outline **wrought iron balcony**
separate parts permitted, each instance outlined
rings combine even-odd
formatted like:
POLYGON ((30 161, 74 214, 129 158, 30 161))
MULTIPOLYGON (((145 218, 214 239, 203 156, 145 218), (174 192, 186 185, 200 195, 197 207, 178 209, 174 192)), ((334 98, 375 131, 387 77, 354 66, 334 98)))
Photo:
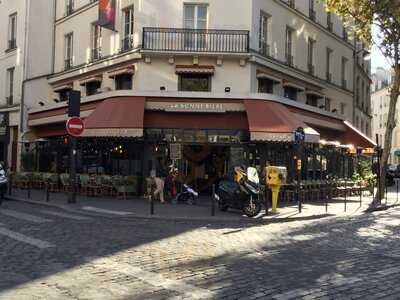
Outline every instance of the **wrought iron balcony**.
POLYGON ((98 48, 91 49, 91 59, 92 63, 94 61, 100 60, 102 58, 101 49, 100 47, 98 48))
POLYGON ((130 36, 126 36, 123 40, 122 38, 121 44, 121 48, 120 51, 123 52, 125 52, 133 49, 134 43, 134 39, 132 35, 128 35, 130 36))
POLYGON ((289 54, 286 54, 286 64, 290 66, 293 66, 294 64, 294 59, 293 55, 289 54))
POLYGON ((6 104, 9 105, 13 105, 13 95, 10 95, 6 97, 6 104))
POLYGON ((17 48, 16 43, 16 39, 14 38, 15 39, 8 40, 8 50, 11 50, 17 48))
POLYGON ((164 28, 143 28, 143 50, 160 51, 187 52, 204 52, 227 53, 249 53, 249 31, 241 30, 214 30, 204 29, 206 30, 190 29, 164 28))
POLYGON ((64 60, 64 69, 67 70, 71 69, 73 65, 72 62, 72 58, 68 58, 64 60))
POLYGON ((264 56, 269 57, 271 56, 270 50, 270 46, 265 42, 261 42, 260 45, 260 54, 264 56))

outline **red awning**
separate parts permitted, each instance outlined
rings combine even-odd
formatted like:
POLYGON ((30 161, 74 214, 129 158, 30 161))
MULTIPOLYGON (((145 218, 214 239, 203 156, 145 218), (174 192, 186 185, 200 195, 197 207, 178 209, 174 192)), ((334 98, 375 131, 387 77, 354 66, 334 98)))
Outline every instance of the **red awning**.
POLYGON ((300 127, 304 128, 306 135, 306 142, 317 143, 319 140, 319 133, 301 121, 286 107, 282 104, 270 101, 256 100, 245 100, 244 102, 247 113, 250 133, 251 135, 251 139, 255 141, 259 140, 270 141, 284 141, 289 142, 294 140, 294 131, 300 127))
POLYGON ((351 144, 357 147, 368 148, 372 148, 376 146, 376 143, 356 128, 346 121, 344 121, 344 125, 346 126, 346 130, 343 135, 343 144, 351 144))
POLYGON ((90 137, 108 137, 112 136, 119 137, 139 137, 143 136, 144 107, 145 107, 145 97, 118 97, 116 98, 112 98, 105 100, 100 104, 96 108, 84 121, 85 128, 83 136, 90 137))

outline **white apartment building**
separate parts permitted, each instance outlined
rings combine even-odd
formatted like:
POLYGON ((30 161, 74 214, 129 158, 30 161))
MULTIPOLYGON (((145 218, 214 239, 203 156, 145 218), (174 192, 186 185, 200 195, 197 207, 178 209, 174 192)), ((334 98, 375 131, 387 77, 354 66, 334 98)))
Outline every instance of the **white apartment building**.
POLYGON ((53 14, 53 7, 45 0, 25 1, 19 0, 15 1, 3 0, 0 4, 0 118, 0 160, 13 170, 16 170, 19 163, 19 153, 23 144, 26 131, 26 125, 21 125, 26 119, 20 114, 26 115, 30 107, 23 100, 34 92, 42 98, 48 99, 49 93, 47 75, 51 73, 52 51, 53 37, 52 32, 53 14), (39 78, 41 78, 41 87, 36 87, 39 78))
MULTIPOLYGON (((372 123, 372 134, 375 140, 376 134, 378 137, 379 145, 383 147, 385 137, 386 127, 388 116, 389 106, 390 100, 390 96, 389 85, 372 93, 371 102, 372 116, 373 114, 372 123)), ((400 162, 399 156, 400 152, 400 130, 398 126, 396 126, 393 132, 392 145, 392 150, 389 159, 388 164, 399 164, 400 162), (395 155, 396 151, 398 155, 395 155)), ((400 115, 398 105, 396 111, 397 120, 400 115)))
MULTIPOLYGON (((350 124, 355 116, 355 88, 356 56, 363 56, 337 16, 327 13, 320 2, 308 0, 285 1, 277 0, 195 0, 188 2, 181 0, 118 0, 114 1, 70 0, 55 0, 54 35, 52 71, 48 78, 48 97, 43 98, 43 87, 30 91, 27 129, 34 138, 59 139, 66 135, 65 126, 68 91, 79 90, 82 95, 81 116, 85 119, 86 137, 137 138, 144 143, 141 151, 147 155, 159 147, 149 148, 147 138, 163 141, 179 141, 202 144, 206 141, 229 141, 233 144, 265 141, 274 143, 293 140, 293 131, 298 127, 306 128, 308 140, 314 142, 323 139, 366 147, 374 143, 364 134, 369 132, 368 118, 358 125, 361 133, 350 124), (110 9, 104 14, 111 22, 99 25, 99 5, 110 9)), ((361 97, 365 106, 359 114, 368 112, 365 102, 369 95, 365 94, 361 97)), ((242 154, 247 157, 258 157, 263 145, 252 154, 242 154)), ((364 65, 364 84, 369 71, 369 65, 364 65)), ((140 161, 146 162, 148 158, 143 157, 140 161)))

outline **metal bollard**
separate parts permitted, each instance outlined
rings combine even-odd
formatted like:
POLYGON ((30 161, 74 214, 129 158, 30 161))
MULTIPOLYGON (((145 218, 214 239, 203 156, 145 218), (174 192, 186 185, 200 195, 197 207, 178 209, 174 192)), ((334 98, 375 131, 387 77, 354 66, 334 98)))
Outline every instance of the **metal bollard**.
POLYGON ((360 199, 360 204, 359 202, 361 208, 362 205, 362 201, 363 191, 362 186, 362 182, 361 180, 359 185, 360 199))
POLYGON ((215 216, 215 184, 213 184, 212 187, 212 192, 211 207, 211 216, 215 216))
POLYGON ((29 200, 31 197, 31 185, 29 180, 27 188, 27 196, 29 200))
POLYGON ((329 186, 330 185, 326 186, 326 193, 322 193, 324 194, 325 202, 325 212, 328 213, 328 198, 329 188, 330 190, 329 186))
POLYGON ((268 216, 269 212, 269 194, 270 196, 268 185, 267 187, 266 185, 264 194, 265 200, 265 215, 268 216))
POLYGON ((12 176, 11 173, 9 177, 8 188, 8 193, 11 197, 12 193, 12 176))
POLYGON ((344 186, 344 197, 345 195, 344 200, 344 212, 348 211, 347 210, 347 180, 345 177, 344 186))
POLYGON ((46 197, 45 201, 48 202, 50 201, 50 193, 48 185, 46 185, 46 197))
POLYGON ((399 192, 399 179, 397 179, 396 182, 396 203, 397 203, 399 199, 399 194, 398 196, 399 192))
POLYGON ((154 199, 155 195, 154 194, 155 190, 154 187, 155 183, 153 179, 152 180, 151 184, 150 203, 150 215, 154 215, 154 199))

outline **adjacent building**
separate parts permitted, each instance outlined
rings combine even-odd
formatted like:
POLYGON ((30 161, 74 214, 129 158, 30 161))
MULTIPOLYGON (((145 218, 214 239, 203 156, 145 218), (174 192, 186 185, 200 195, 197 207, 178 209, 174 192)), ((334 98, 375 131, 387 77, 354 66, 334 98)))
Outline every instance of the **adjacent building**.
MULTIPOLYGON (((117 1, 55 0, 53 24, 47 29, 54 31, 45 42, 52 46, 51 65, 43 64, 50 73, 44 81, 44 72, 38 74, 34 92, 26 92, 26 128, 32 141, 45 139, 48 143, 43 160, 65 169, 65 126, 69 90, 80 90, 82 95, 81 115, 85 120, 85 141, 79 154, 81 158, 80 168, 84 173, 96 169, 108 173, 142 174, 170 160, 177 160, 188 177, 209 181, 210 177, 221 176, 233 164, 243 159, 260 166, 268 161, 293 167, 293 131, 303 126, 310 151, 304 159, 314 176, 327 164, 317 150, 320 140, 337 141, 342 144, 367 147, 374 143, 366 136, 370 134, 369 97, 369 63, 362 59, 365 55, 349 34, 338 17, 327 12, 319 1, 206 0, 186 2, 182 0, 123 0, 117 1), (171 154, 171 144, 180 144, 179 151, 171 154)), ((41 48, 33 46, 35 52, 41 48)), ((42 169, 50 168, 50 163, 42 169)))

